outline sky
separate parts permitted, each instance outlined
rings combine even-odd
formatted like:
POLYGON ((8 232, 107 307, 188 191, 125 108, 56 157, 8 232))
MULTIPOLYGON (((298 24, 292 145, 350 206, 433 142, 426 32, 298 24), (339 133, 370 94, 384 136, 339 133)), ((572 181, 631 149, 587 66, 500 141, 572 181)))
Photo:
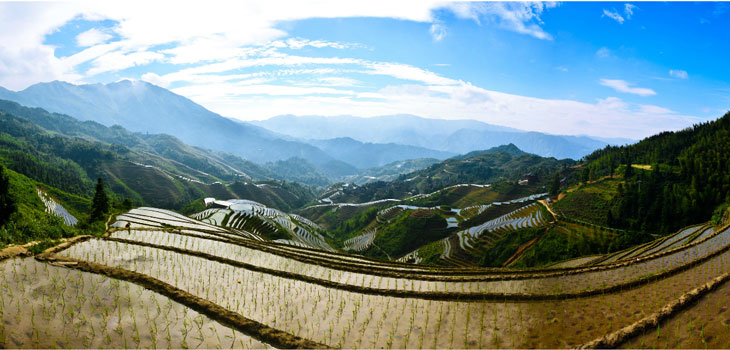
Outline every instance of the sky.
POLYGON ((244 120, 260 120, 283 114, 336 116, 340 115, 369 116, 406 114, 445 119, 473 119, 492 124, 548 133, 638 139, 666 130, 675 130, 720 117, 730 109, 730 2, 675 3, 671 2, 515 2, 343 1, 204 1, 97 1, 93 2, 12 3, 0 2, 0 86, 17 91, 36 83, 60 80, 77 84, 114 82, 124 79, 143 80, 172 90, 224 116, 244 120))

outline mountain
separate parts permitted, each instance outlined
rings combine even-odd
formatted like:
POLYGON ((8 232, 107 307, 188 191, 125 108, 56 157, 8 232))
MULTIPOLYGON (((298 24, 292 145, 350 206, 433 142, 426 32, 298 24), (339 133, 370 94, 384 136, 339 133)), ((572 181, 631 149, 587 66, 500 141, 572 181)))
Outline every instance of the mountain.
POLYGON ((508 181, 516 185, 517 181, 528 177, 531 190, 546 191, 542 186, 548 182, 556 171, 577 164, 572 160, 568 159, 558 160, 552 157, 548 158, 523 152, 514 145, 503 145, 489 150, 474 152, 472 156, 458 156, 435 163, 425 168, 401 175, 389 182, 378 181, 366 183, 360 186, 340 186, 337 196, 324 196, 339 202, 359 203, 392 198, 404 198, 418 194, 427 194, 451 186, 461 184, 495 184, 499 182, 508 181))
POLYGON ((510 144, 503 145, 484 150, 473 151, 465 154, 453 157, 452 158, 456 160, 461 160, 481 155, 490 153, 494 153, 501 152, 506 153, 512 156, 517 156, 527 153, 518 148, 515 144, 510 143, 510 144))
POLYGON ((34 180, 78 196, 87 197, 92 194, 95 178, 102 177, 116 197, 128 197, 140 205, 150 205, 171 208, 182 208, 194 200, 207 196, 229 198, 244 197, 284 210, 290 210, 308 202, 315 197, 310 189, 302 185, 269 180, 277 175, 262 167, 233 155, 192 147, 169 135, 149 135, 130 132, 119 126, 109 128, 92 121, 81 122, 68 116, 49 113, 42 109, 24 107, 9 101, 0 101, 0 162, 9 168, 34 180))
POLYGON ((389 163, 404 160, 422 158, 428 158, 445 159, 455 155, 454 153, 433 150, 422 147, 407 145, 403 145, 392 143, 367 143, 358 141, 349 137, 338 138, 319 140, 312 140, 306 141, 321 149, 337 159, 351 164, 362 169, 382 166, 389 163))
POLYGON ((583 136, 552 135, 536 132, 527 132, 516 129, 492 125, 473 120, 451 120, 431 119, 408 115, 396 115, 367 118, 348 116, 328 117, 283 115, 260 121, 250 122, 276 132, 299 138, 322 139, 349 137, 363 142, 392 143, 415 146, 456 154, 460 154, 510 143, 514 144, 524 151, 547 157, 579 159, 597 149, 602 148, 610 142, 621 144, 632 142, 626 139, 612 140, 604 140, 583 136))
POLYGON ((398 180, 409 182, 420 189, 420 193, 427 193, 440 188, 461 183, 481 183, 486 184, 503 180, 520 180, 528 173, 535 183, 546 181, 554 171, 574 164, 575 162, 568 159, 558 160, 552 157, 544 157, 524 152, 513 144, 509 144, 492 148, 488 150, 475 152, 469 155, 451 158, 421 170, 408 174, 401 175, 398 180))
POLYGON ((210 111, 188 99, 163 88, 145 82, 124 80, 115 83, 105 84, 75 85, 59 81, 35 84, 22 91, 15 92, 5 89, 0 90, 0 98, 17 102, 23 105, 43 108, 49 111, 70 115, 81 120, 95 121, 106 126, 119 125, 133 132, 158 134, 162 133, 174 135, 187 144, 232 153, 254 162, 261 163, 297 157, 303 158, 321 167, 334 159, 314 146, 301 142, 293 141, 262 128, 246 123, 230 120, 210 111))
POLYGON ((523 151, 547 157, 579 159, 597 149, 605 147, 607 143, 586 137, 552 135, 536 132, 506 132, 472 129, 462 129, 453 133, 443 140, 438 149, 447 149, 457 153, 464 153, 474 150, 484 149, 510 143, 514 144, 523 151))
POLYGON ((415 159, 412 159, 393 162, 382 166, 359 170, 358 175, 344 176, 343 181, 360 185, 370 182, 379 181, 390 181, 396 179, 399 175, 413 172, 427 167, 439 162, 440 160, 433 158, 419 158, 415 159))

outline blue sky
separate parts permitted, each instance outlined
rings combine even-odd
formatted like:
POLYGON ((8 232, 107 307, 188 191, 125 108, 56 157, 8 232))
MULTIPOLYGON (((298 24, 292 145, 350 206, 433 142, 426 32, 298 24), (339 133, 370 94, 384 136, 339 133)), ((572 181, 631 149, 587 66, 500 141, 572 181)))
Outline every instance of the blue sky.
POLYGON ((639 138, 664 130, 674 130, 719 117, 730 109, 730 3, 589 2, 541 3, 337 2, 266 2, 188 4, 159 2, 49 3, 0 3, 0 85, 15 91, 42 81, 63 80, 75 83, 105 83, 134 78, 163 86, 225 116, 246 120, 263 119, 282 114, 370 116, 407 113, 431 118, 468 119, 547 133, 639 138))

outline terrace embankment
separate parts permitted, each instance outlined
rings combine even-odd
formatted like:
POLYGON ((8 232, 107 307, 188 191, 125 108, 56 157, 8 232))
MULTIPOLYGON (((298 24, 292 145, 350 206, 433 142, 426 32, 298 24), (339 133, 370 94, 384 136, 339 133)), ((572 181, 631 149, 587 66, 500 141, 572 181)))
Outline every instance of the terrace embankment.
POLYGON ((313 251, 301 248, 242 239, 232 239, 221 236, 211 237, 200 237, 200 235, 192 235, 201 238, 216 240, 239 245, 306 263, 316 264, 339 270, 383 276, 430 281, 450 281, 473 282, 494 280, 527 279, 562 276, 566 275, 598 272, 624 268, 641 264, 655 266, 640 272, 646 274, 674 267, 687 263, 687 259, 675 260, 672 256, 681 255, 684 251, 687 258, 696 259, 717 248, 727 246, 728 233, 725 226, 713 234, 692 243, 638 258, 604 265, 576 268, 511 269, 491 269, 487 268, 471 269, 429 269, 418 265, 398 264, 389 264, 362 259, 349 257, 342 258, 337 254, 313 251), (674 260, 671 266, 667 266, 666 260, 674 260))
MULTIPOLYGON (((109 241, 115 245, 104 253, 100 246, 88 247, 85 251, 122 258, 109 260, 108 264, 150 275, 218 305, 229 305, 227 309, 251 317, 264 324, 269 324, 293 334, 301 333, 314 340, 331 346, 354 347, 465 347, 560 347, 575 346, 614 331, 641 319, 722 271, 728 259, 727 253, 669 278, 654 280, 639 287, 603 295, 559 300, 527 301, 492 300, 486 301, 440 301, 356 293, 255 272, 199 257, 156 248, 130 245, 109 241), (167 264, 176 266, 179 271, 164 268, 167 264), (229 292, 237 289, 248 291, 242 294, 229 292)), ((77 249, 100 240, 92 240, 73 247, 77 249)))
POLYGON ((726 251, 730 246, 726 243, 722 249, 711 251, 684 251, 680 254, 665 256, 661 259, 647 260, 611 269, 604 267, 592 268, 583 273, 564 273, 536 274, 524 276, 487 276, 478 281, 466 281, 455 279, 436 281, 411 275, 398 278, 385 277, 370 273, 345 273, 341 270, 315 264, 302 264, 277 256, 273 256, 228 243, 147 230, 144 234, 135 232, 130 234, 120 233, 125 239, 114 238, 113 240, 127 244, 144 245, 159 249, 171 250, 185 254, 190 254, 284 277, 298 279, 335 288, 352 290, 357 292, 438 299, 450 298, 483 299, 499 298, 534 299, 557 297, 577 297, 620 290, 637 286, 655 279, 669 277, 726 251), (372 288, 374 278, 377 286, 383 278, 386 286, 399 286, 403 291, 391 291, 372 288), (430 293, 435 291, 451 293, 430 293), (352 288, 353 281, 358 283, 352 288), (199 253, 202 249, 208 253, 199 253))
POLYGON ((55 266, 28 257, 0 261, 0 348, 119 348, 124 347, 147 348, 217 348, 222 347, 265 348, 270 346, 212 320, 206 316, 156 293, 132 283, 110 278, 106 276, 55 266))
POLYGON ((121 280, 128 281, 165 296, 192 309, 202 313, 213 319, 279 348, 327 348, 324 345, 283 332, 247 318, 241 315, 227 310, 220 306, 209 301, 188 293, 169 284, 146 275, 136 272, 57 255, 49 252, 38 255, 35 259, 53 264, 59 263, 66 267, 77 269, 83 271, 102 275, 121 280))
MULTIPOLYGON (((605 335, 599 338, 580 346, 582 348, 615 348, 640 334, 644 335, 643 339, 634 340, 632 344, 643 344, 647 341, 658 340, 661 329, 659 326, 661 322, 668 319, 686 309, 691 307, 705 295, 722 286, 730 279, 730 273, 725 273, 694 289, 684 294, 677 299, 666 305, 658 311, 617 331, 605 335), (655 339, 646 336, 647 333, 653 333, 656 329, 655 339)), ((706 348, 709 340, 713 340, 714 336, 707 338, 701 333, 699 339, 685 339, 678 337, 676 345, 680 345, 683 340, 689 340, 689 342, 700 340, 706 348)), ((704 305, 712 304, 714 300, 707 298, 704 305)), ((695 318, 691 318, 691 313, 686 313, 685 316, 690 315, 690 323, 695 318)), ((725 328, 727 328, 727 319, 724 319, 725 328)), ((728 295, 726 289, 724 295, 728 295)), ((700 313, 703 307, 699 307, 700 313)), ((698 322, 703 322, 702 318, 698 322)))
MULTIPOLYGON (((213 229, 184 217, 174 217, 174 223, 184 222, 185 228, 175 228, 170 223, 162 224, 167 214, 156 210, 140 220, 156 223, 158 227, 111 231, 108 238, 80 240, 44 253, 39 259, 53 258, 67 268, 93 269, 96 274, 112 273, 179 302, 213 318, 218 314, 249 321, 257 340, 269 329, 320 346, 352 348, 464 348, 507 347, 554 348, 575 347, 620 331, 626 327, 643 322, 697 287, 727 273, 730 260, 730 239, 727 228, 692 236, 692 243, 674 247, 668 243, 658 252, 606 265, 576 268, 507 270, 487 269, 439 269, 371 261, 365 258, 246 239, 232 231, 213 229), (173 294, 182 296, 198 309, 172 298, 173 294)), ((282 347, 283 340, 272 340, 269 344, 282 347)))

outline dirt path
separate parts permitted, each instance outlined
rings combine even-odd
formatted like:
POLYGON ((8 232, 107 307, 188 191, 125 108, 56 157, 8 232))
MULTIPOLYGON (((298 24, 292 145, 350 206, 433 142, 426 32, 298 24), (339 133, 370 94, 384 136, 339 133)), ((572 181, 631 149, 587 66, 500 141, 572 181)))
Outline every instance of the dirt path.
POLYGON ((544 206, 553 216, 554 220, 553 222, 558 220, 557 219, 558 215, 553 211, 551 207, 547 202, 546 200, 542 199, 537 201, 544 206))
POLYGON ((22 246, 11 246, 0 250, 0 261, 11 258, 19 256, 26 256, 30 255, 30 252, 22 246))
POLYGON ((520 246, 517 250, 502 266, 502 267, 506 267, 512 263, 521 256, 524 251, 530 247, 536 242, 538 241, 540 237, 536 237, 531 240, 527 242, 520 246))

